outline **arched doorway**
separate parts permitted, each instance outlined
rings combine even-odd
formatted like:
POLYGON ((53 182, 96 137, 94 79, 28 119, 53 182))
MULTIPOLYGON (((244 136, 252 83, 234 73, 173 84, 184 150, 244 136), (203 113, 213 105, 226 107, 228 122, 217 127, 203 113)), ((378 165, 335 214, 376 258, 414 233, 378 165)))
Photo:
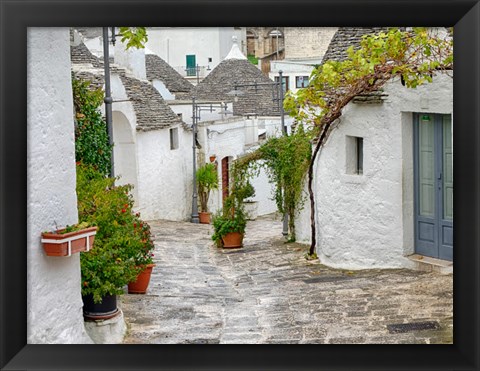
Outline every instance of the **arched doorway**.
POLYGON ((120 176, 120 179, 116 183, 120 185, 127 184, 131 184, 134 186, 132 193, 136 203, 138 202, 137 181, 137 162, 135 144, 130 123, 128 119, 122 112, 114 111, 112 114, 114 150, 114 170, 115 176, 120 176))
POLYGON ((221 170, 222 178, 221 176, 222 184, 222 203, 224 203, 229 194, 229 171, 230 161, 228 156, 222 159, 221 164, 221 170))

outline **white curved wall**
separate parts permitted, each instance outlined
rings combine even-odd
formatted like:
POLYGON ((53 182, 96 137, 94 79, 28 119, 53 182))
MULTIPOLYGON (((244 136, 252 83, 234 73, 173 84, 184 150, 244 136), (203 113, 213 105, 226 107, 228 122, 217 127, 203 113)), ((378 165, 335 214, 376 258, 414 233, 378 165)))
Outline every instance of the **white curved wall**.
MULTIPOLYGON (((453 80, 444 74, 434 78, 434 82, 414 89, 407 89, 397 81, 392 82, 384 89, 389 96, 385 103, 365 105, 349 104, 346 108, 339 125, 332 133, 319 156, 315 174, 315 184, 317 227, 317 253, 324 264, 345 268, 395 267, 409 266, 409 261, 403 257, 413 252, 413 171, 412 112, 421 112, 451 114, 453 110, 453 80), (346 136, 364 137, 364 175, 346 175, 346 136)), ((297 219, 297 240, 310 242, 310 211, 308 203, 297 219)))
POLYGON ((114 49, 114 58, 115 64, 128 69, 135 77, 142 80, 146 80, 145 49, 138 49, 133 47, 127 50, 126 45, 117 39, 114 49))
POLYGON ((138 210, 141 214, 142 218, 146 220, 159 219, 178 221, 188 220, 191 214, 192 187, 193 181, 192 158, 192 136, 191 132, 185 131, 182 127, 178 127, 179 148, 170 150, 170 139, 169 128, 147 132, 137 132, 138 178, 138 210))
POLYGON ((28 210, 27 255, 28 273, 27 303, 27 342, 31 344, 42 344, 93 343, 85 332, 82 310, 80 264, 79 253, 69 257, 46 257, 40 241, 42 232, 78 222, 77 206, 73 111, 73 103, 71 82, 69 28, 29 28, 27 40, 27 74, 28 166, 28 187, 27 204, 28 210))
POLYGON ((132 193, 135 200, 138 200, 137 164, 136 147, 131 129, 131 125, 125 115, 121 112, 117 111, 113 111, 112 114, 114 148, 114 172, 116 177, 121 177, 115 182, 120 185, 125 184, 130 184, 134 186, 132 193))

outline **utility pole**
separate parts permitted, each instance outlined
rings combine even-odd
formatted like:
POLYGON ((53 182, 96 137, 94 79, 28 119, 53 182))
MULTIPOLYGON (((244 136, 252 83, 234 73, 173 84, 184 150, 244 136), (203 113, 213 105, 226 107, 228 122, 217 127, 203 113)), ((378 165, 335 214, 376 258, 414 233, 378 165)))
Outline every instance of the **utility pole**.
MULTIPOLYGON (((111 96, 110 79, 109 56, 109 44, 108 27, 103 27, 103 44, 104 58, 105 92, 105 96, 104 100, 105 104, 105 112, 107 128, 107 131, 109 139, 109 143, 111 147, 111 158, 110 177, 114 177, 114 162, 113 139, 112 114, 112 104, 113 100, 111 96)), ((112 27, 112 37, 114 37, 116 28, 112 27)))
POLYGON ((192 120, 193 142, 192 148, 193 150, 193 184, 192 205, 192 209, 191 222, 197 224, 199 223, 198 206, 198 198, 196 176, 196 145, 197 123, 197 109, 195 101, 195 96, 192 99, 192 120))

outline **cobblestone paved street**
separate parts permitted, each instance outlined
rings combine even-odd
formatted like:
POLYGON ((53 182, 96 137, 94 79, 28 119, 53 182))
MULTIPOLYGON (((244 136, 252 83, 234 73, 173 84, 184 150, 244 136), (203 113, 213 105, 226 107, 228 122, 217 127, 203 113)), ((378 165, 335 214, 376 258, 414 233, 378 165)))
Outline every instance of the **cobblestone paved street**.
POLYGON ((122 295, 120 304, 129 327, 124 343, 349 343, 453 343, 453 276, 413 271, 404 269, 349 271, 328 268, 317 261, 309 262, 303 258, 309 247, 298 244, 286 244, 281 234, 282 226, 280 219, 269 216, 248 222, 243 249, 223 250, 214 246, 210 240, 212 226, 182 222, 150 221, 156 245, 155 254, 156 266, 146 295, 122 295), (437 322, 438 328, 391 334, 387 325, 419 322, 437 322))

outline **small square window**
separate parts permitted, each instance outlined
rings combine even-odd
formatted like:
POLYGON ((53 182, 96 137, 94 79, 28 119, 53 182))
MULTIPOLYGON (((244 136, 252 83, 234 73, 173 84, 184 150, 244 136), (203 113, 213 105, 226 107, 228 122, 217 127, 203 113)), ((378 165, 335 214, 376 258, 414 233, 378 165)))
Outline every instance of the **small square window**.
POLYGON ((352 174, 363 175, 363 137, 346 136, 346 174, 352 174))
POLYGON ((170 149, 173 150, 177 149, 178 147, 178 128, 171 128, 170 131, 170 149))
POLYGON ((208 60, 209 63, 211 63, 213 59, 211 58, 213 57, 209 57, 208 60))
POLYGON ((308 86, 309 81, 309 77, 307 76, 296 76, 296 88, 304 88, 308 86))

